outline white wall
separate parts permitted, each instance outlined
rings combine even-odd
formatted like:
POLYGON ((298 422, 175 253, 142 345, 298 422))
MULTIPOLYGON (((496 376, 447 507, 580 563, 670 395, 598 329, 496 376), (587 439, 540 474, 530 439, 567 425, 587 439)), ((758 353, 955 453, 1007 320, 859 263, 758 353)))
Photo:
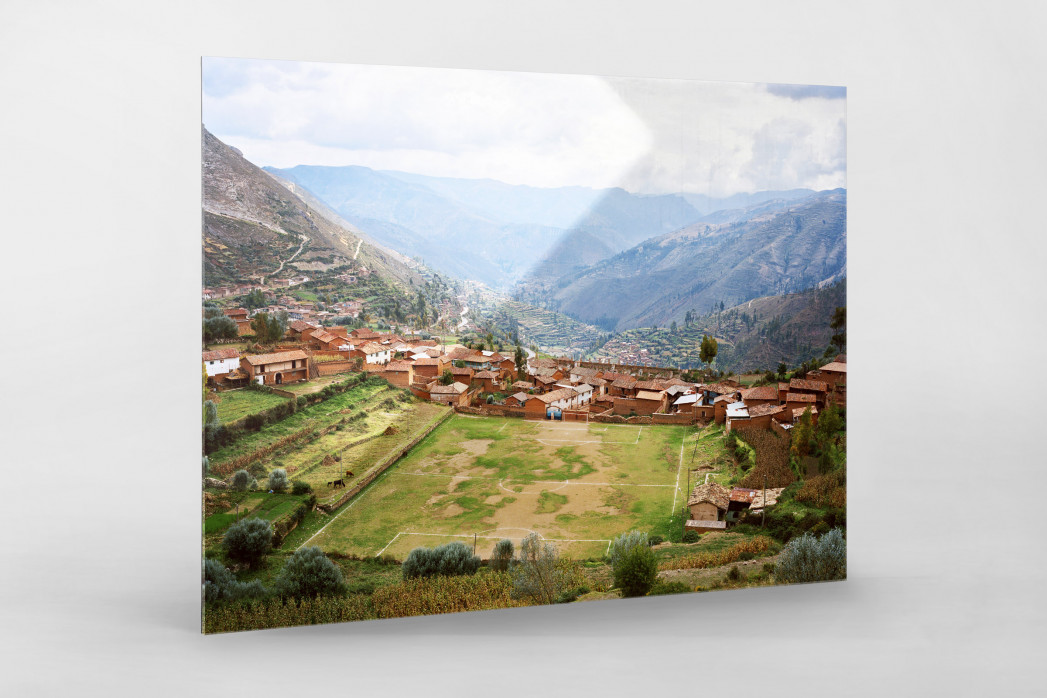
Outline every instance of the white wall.
MULTIPOLYGON (((9 376, 6 388, 21 399, 4 407, 5 462, 34 464, 8 472, 10 496, 0 511, 7 536, 4 552, 0 689, 11 695, 286 695, 306 685, 320 693, 351 687, 359 695, 459 695, 463 677, 473 689, 518 695, 552 696, 685 695, 700 677, 703 690, 823 696, 1035 694, 1043 685, 1032 675, 1044 655, 1042 520, 1036 508, 1015 508, 991 523, 929 511, 927 492, 946 507, 996 488, 1044 489, 1040 414, 1033 409, 1009 418, 1006 436, 968 415, 962 401, 941 400, 914 427, 877 408, 903 390, 948 396, 973 375, 1045 392, 1042 271, 1047 261, 1039 204, 1047 187, 1047 102, 1040 87, 1047 63, 1043 5, 1030 2, 746 2, 481 1, 346 3, 331 0, 151 3, 11 3, 0 26, 2 189, 7 193, 4 290, 13 298, 32 288, 32 304, 16 304, 14 323, 73 299, 118 317, 164 318, 148 327, 167 381, 112 381, 112 370, 67 376, 28 370, 9 376), (200 142, 199 57, 204 54, 508 70, 847 85, 849 150, 850 582, 836 584, 551 607, 200 638, 199 621, 199 246, 200 142), (713 658, 694 649, 721 644, 727 625, 753 629, 749 639, 713 658), (42 420, 57 392, 72 420, 42 420), (884 499, 908 516, 883 516, 884 499), (46 506, 35 496, 47 473, 46 506), (107 439, 116 414, 122 438, 107 439), (911 384, 913 361, 920 363, 919 386, 911 384), (42 264, 53 283, 38 283, 42 264)), ((87 312, 69 315, 63 327, 83 364, 114 367, 112 330, 87 312)), ((39 364, 64 365, 71 349, 66 344, 34 348, 39 364)), ((20 343, 0 343, 7 365, 19 363, 20 343)))

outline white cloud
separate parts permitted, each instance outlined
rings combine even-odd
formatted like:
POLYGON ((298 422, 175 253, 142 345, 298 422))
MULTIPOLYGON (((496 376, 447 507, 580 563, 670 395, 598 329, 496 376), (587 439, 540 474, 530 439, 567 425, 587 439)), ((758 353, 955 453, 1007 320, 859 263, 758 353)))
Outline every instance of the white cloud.
POLYGON ((204 59, 204 125, 257 164, 287 167, 299 164, 364 166, 442 176, 491 179, 536 186, 619 186, 638 192, 690 191, 720 195, 760 189, 844 186, 845 162, 844 99, 778 96, 762 85, 478 71, 223 59, 204 59))

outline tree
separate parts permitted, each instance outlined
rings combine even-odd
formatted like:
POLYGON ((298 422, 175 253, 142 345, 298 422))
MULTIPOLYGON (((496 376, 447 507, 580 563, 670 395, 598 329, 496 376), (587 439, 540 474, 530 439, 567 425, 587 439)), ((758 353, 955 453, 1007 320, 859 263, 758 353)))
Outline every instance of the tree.
POLYGON ((249 310, 265 306, 266 304, 266 300, 263 292, 259 289, 253 289, 244 297, 243 306, 249 310))
POLYGON ((439 381, 441 385, 451 385, 454 381, 454 377, 452 371, 449 369, 445 369, 441 376, 439 381))
POLYGON ((216 317, 205 318, 203 321, 202 332, 204 340, 208 342, 220 339, 232 339, 238 337, 238 327, 236 322, 224 314, 216 317))
POLYGON ((286 472, 284 469, 275 469, 270 472, 268 480, 269 489, 277 493, 282 493, 287 489, 289 484, 286 472))
POLYGON ((846 542, 840 528, 835 528, 818 538, 809 532, 790 541, 781 552, 774 573, 776 581, 787 584, 835 580, 846 578, 846 542))
POLYGON ((508 539, 503 539, 496 544, 493 550, 489 563, 489 567, 495 571, 506 571, 509 567, 513 559, 515 551, 512 541, 508 539))
POLYGON ((714 360, 718 351, 718 345, 715 339, 707 335, 704 335, 701 341, 699 357, 702 362, 708 364, 714 360))
POLYGON ((820 444, 827 444, 834 436, 839 431, 843 428, 843 420, 835 404, 830 403, 821 411, 815 432, 816 441, 820 444))
POLYGON ((647 532, 635 531, 631 531, 615 538, 608 554, 609 562, 613 568, 633 547, 650 547, 649 538, 647 532))
POLYGON ((273 343, 283 338, 286 332, 287 322, 287 313, 282 311, 275 314, 262 313, 258 313, 252 318, 251 325, 257 341, 262 344, 268 344, 273 343))
POLYGON ((811 407, 807 407, 804 411, 799 422, 792 431, 791 442, 791 447, 792 453, 795 457, 800 458, 807 456, 810 451, 810 445, 814 435, 811 407))
POLYGON ((646 545, 637 545, 628 549, 613 568, 614 585, 620 589, 624 597, 633 597, 645 595, 653 585, 657 577, 658 571, 657 561, 654 552, 646 545))
POLYGON ((787 366, 784 362, 780 362, 777 367, 777 375, 779 379, 784 380, 787 372, 787 366))
POLYGON ((245 563, 254 568, 272 548, 273 536, 273 530, 269 522, 259 518, 253 518, 242 520, 231 525, 223 538, 222 544, 227 556, 231 559, 245 563))
POLYGON ((829 326, 835 331, 830 340, 831 344, 837 347, 841 353, 845 350, 846 340, 846 334, 845 330, 846 324, 846 306, 842 307, 836 307, 829 326))
POLYGON ((676 334, 678 329, 677 322, 673 319, 670 326, 670 330, 672 334, 676 334))
POLYGON ((311 546, 299 549, 289 558, 274 582, 274 588, 280 595, 295 597, 312 597, 342 593, 345 587, 341 568, 327 557, 320 548, 311 546))
POLYGON ((528 598, 543 604, 553 604, 563 589, 565 581, 558 564, 558 553, 553 546, 544 542, 536 533, 532 533, 522 540, 519 559, 512 569, 513 586, 512 595, 516 598, 528 598))
POLYGON ((243 469, 239 469, 234 475, 232 479, 232 487, 238 491, 244 491, 252 488, 256 485, 256 481, 249 472, 243 469))
POLYGON ((260 580, 254 580, 250 582, 241 582, 236 579, 235 575, 217 560, 205 559, 203 565, 203 593, 205 601, 209 603, 226 600, 231 601, 243 598, 257 598, 265 596, 267 592, 260 580))

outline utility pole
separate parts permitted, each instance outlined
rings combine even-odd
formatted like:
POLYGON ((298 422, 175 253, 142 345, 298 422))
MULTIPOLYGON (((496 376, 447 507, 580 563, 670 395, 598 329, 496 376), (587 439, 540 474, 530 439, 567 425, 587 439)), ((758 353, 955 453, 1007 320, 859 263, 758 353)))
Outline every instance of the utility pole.
POLYGON ((473 553, 474 557, 476 553, 477 539, 477 535, 478 534, 474 533, 474 540, 473 553))
POLYGON ((766 513, 767 504, 766 500, 767 478, 767 474, 765 470, 763 489, 762 515, 761 522, 761 528, 765 527, 766 513))

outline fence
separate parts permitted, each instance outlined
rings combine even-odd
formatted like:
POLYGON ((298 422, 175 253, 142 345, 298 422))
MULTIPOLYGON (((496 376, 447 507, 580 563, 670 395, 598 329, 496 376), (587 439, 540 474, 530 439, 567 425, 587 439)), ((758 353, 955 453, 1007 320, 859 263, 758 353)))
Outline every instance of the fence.
POLYGON ((335 503, 317 505, 317 508, 329 514, 336 510, 361 491, 382 473, 406 454, 452 415, 454 411, 448 410, 432 424, 408 443, 389 456, 352 487, 347 489, 335 503))
POLYGON ((330 362, 319 362, 314 364, 318 372, 319 376, 327 376, 336 374, 353 372, 356 370, 354 362, 350 361, 332 361, 330 362))
POLYGON ((515 407, 503 405, 486 405, 476 406, 478 407, 455 406, 455 411, 462 414, 478 415, 483 416, 494 416, 523 418, 525 415, 525 411, 523 407, 515 407))
POLYGON ((651 415, 653 424, 672 424, 693 425, 697 422, 692 411, 685 413, 675 413, 671 414, 663 413, 655 413, 651 415))

